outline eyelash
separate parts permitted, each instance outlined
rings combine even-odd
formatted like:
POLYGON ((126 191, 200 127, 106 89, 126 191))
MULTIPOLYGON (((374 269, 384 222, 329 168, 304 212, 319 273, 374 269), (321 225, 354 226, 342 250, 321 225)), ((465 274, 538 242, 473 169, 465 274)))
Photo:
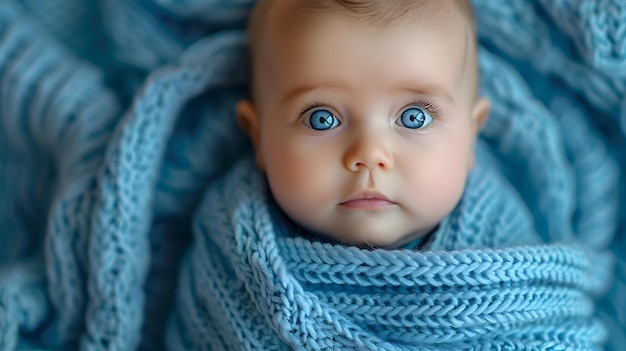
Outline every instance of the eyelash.
POLYGON ((302 116, 308 112, 310 112, 310 111, 323 106, 327 106, 328 105, 318 100, 314 100, 306 104, 299 114, 298 117, 298 118, 302 116))
POLYGON ((438 105, 432 100, 427 98, 419 98, 415 100, 410 104, 405 106, 403 109, 405 109, 411 106, 416 106, 423 109, 427 112, 435 119, 439 119, 440 115, 440 109, 438 105))
MULTIPOLYGON (((416 106, 425 110, 430 114, 433 118, 438 119, 440 118, 440 109, 438 105, 430 99, 421 97, 404 106, 402 110, 403 110, 412 106, 416 106)), ((305 114, 310 111, 323 106, 329 105, 318 100, 313 100, 305 105, 297 117, 300 118, 305 114)))

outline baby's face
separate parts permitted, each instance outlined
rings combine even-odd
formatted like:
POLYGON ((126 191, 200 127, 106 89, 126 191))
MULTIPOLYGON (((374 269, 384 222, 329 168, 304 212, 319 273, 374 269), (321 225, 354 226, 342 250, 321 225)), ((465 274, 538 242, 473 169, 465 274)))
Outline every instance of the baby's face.
MULTIPOLYGON (((258 62, 255 66, 256 104, 243 103, 238 106, 238 118, 250 134, 255 145, 257 163, 266 173, 272 193, 283 211, 303 228, 355 245, 386 246, 417 232, 426 234, 452 211, 462 195, 467 175, 474 162, 473 149, 478 130, 488 110, 488 104, 475 96, 475 60, 469 30, 459 12, 456 29, 448 23, 411 24, 407 22, 374 27, 346 15, 336 14, 304 20, 292 15, 288 19, 268 18, 268 28, 258 48, 258 62)), ((277 9, 272 16, 279 17, 289 6, 277 9)))

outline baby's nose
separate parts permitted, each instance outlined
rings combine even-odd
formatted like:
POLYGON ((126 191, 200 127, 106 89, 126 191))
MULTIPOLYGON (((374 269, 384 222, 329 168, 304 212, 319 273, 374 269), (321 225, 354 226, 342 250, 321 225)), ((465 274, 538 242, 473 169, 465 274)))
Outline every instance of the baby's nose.
POLYGON ((377 136, 372 133, 367 135, 357 138, 346 153, 344 159, 345 167, 351 171, 359 171, 364 168, 370 170, 378 169, 383 170, 390 170, 393 166, 393 159, 391 151, 386 141, 383 137, 377 136))

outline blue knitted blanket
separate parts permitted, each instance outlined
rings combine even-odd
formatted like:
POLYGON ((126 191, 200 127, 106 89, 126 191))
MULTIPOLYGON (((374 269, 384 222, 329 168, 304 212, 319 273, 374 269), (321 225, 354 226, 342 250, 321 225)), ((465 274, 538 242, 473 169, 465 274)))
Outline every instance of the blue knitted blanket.
POLYGON ((0 0, 0 350, 30 349, 97 350, 294 349, 473 350, 500 349, 519 350, 620 350, 626 343, 626 185, 626 5, 620 0, 559 0, 508 1, 474 0, 478 22, 483 93, 491 99, 493 110, 478 147, 478 166, 471 172, 462 201, 441 226, 427 251, 365 250, 294 238, 273 220, 263 178, 250 163, 250 146, 234 122, 233 107, 247 90, 245 22, 254 0, 0 0))
POLYGON ((236 166, 224 179, 211 185, 194 220, 194 244, 182 267, 177 308, 168 339, 169 349, 262 350, 292 349, 313 350, 342 349, 375 350, 413 350, 574 349, 599 349, 608 334, 597 318, 593 318, 593 295, 603 290, 607 281, 607 259, 571 245, 542 245, 520 200, 494 173, 483 154, 479 153, 478 164, 469 176, 467 189, 460 204, 434 234, 434 239, 425 252, 406 250, 367 250, 311 241, 281 229, 281 220, 271 220, 272 202, 265 190, 265 182, 250 160, 236 166))

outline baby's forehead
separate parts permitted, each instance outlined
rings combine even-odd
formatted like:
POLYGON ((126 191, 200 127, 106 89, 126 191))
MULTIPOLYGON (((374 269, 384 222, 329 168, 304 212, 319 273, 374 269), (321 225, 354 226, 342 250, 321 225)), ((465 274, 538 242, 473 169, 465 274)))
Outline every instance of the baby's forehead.
MULTIPOLYGON (((260 70, 274 72, 275 66, 276 54, 286 47, 282 44, 286 40, 294 40, 303 29, 306 31, 332 18, 352 22, 359 25, 353 28, 364 28, 360 25, 372 28, 385 28, 403 26, 401 31, 424 30, 445 33, 444 41, 450 43, 459 43, 450 47, 464 49, 460 57, 462 64, 460 70, 462 76, 469 67, 470 73, 470 81, 477 82, 478 68, 473 57, 476 49, 473 16, 469 0, 263 0, 259 0, 251 17, 249 31, 250 54, 252 73, 251 85, 254 95, 259 88, 258 84, 265 79, 258 75, 260 70)), ((412 40, 413 36, 408 35, 399 40, 412 40)))
POLYGON ((335 15, 343 15, 359 22, 376 26, 384 26, 399 23, 430 23, 437 22, 446 27, 459 27, 459 18, 463 24, 468 24, 472 31, 474 30, 474 21, 471 3, 467 0, 296 0, 258 0, 251 16, 248 30, 251 43, 253 47, 270 24, 295 18, 304 19, 326 18, 335 15))
POLYGON ((470 51, 475 51, 475 28, 472 7, 470 0, 258 0, 249 20, 248 36, 251 66, 253 73, 259 60, 263 61, 271 57, 272 50, 268 44, 282 41, 282 37, 288 33, 293 33, 299 27, 305 24, 313 27, 318 23, 322 23, 332 17, 341 18, 374 27, 385 27, 399 25, 409 25, 408 30, 426 30, 445 31, 453 35, 463 36, 462 41, 469 41, 470 51), (469 34, 470 38, 465 37, 469 34))

